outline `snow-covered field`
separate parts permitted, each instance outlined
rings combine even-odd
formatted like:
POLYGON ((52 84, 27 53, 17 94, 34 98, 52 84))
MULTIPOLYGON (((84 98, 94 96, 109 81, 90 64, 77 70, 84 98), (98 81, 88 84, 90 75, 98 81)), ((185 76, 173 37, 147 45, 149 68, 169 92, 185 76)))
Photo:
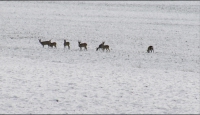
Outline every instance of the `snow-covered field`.
POLYGON ((171 2, 169 1, 137 1, 133 2, 129 1, 66 1, 1 1, 0 4, 0 114, 7 113, 23 113, 27 114, 42 113, 50 114, 57 113, 61 114, 84 113, 89 113, 98 114, 105 113, 109 114, 114 113, 123 114, 150 113, 169 114, 173 113, 186 114, 191 113, 200 114, 200 10, 200 2, 182 1, 171 2), (52 39, 51 42, 57 42, 57 48, 42 47, 38 40, 39 38, 43 41, 52 39), (111 52, 96 51, 96 47, 103 41, 110 46, 111 52), (78 40, 88 43, 88 51, 80 51, 78 45, 78 40), (64 49, 63 44, 64 39, 70 42, 71 46, 70 50, 64 49), (151 45, 154 46, 155 53, 146 53, 147 47, 151 45))

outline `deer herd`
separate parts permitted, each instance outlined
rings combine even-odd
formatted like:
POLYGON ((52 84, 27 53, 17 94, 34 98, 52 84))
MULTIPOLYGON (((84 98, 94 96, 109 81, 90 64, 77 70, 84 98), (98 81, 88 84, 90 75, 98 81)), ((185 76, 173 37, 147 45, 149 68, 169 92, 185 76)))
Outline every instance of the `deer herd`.
MULTIPOLYGON (((51 42, 51 40, 47 41, 41 41, 41 39, 39 39, 39 41, 43 47, 43 49, 46 44, 48 47, 54 48, 52 47, 57 48, 56 45, 58 43, 54 42, 51 42)), ((110 53, 109 45, 104 45, 105 42, 103 41, 96 49, 97 52, 99 49, 102 49, 104 52, 105 48, 107 52, 108 50, 110 53)), ((87 49, 87 43, 81 43, 81 41, 78 41, 78 45, 81 51, 82 50, 82 46, 86 51, 87 49)), ((153 46, 149 46, 147 50, 147 53, 151 53, 155 51, 154 50, 153 46)), ((66 47, 67 45, 69 50, 70 48, 70 42, 66 42, 66 40, 64 40, 64 45, 63 43, 65 49, 66 47)))

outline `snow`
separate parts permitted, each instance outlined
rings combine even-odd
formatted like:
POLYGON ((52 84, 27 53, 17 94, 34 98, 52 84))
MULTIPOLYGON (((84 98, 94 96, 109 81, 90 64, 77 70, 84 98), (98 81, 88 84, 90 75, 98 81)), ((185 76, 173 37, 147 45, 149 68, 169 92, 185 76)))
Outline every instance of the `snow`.
POLYGON ((43 114, 52 114, 56 113, 61 114, 84 114, 88 113, 95 114, 145 114, 149 113, 154 114, 200 114, 200 38, 199 34, 200 28, 200 2, 196 1, 122 1, 20 1, 0 1, 0 8, 0 83, 0 113, 7 114, 43 114), (57 42, 57 48, 42 47, 37 39, 44 41, 52 39, 51 42, 57 42), (111 52, 96 51, 96 49, 103 40, 111 48, 111 52), (88 51, 80 51, 78 45, 78 40, 88 43, 88 51), (64 49, 63 41, 65 39, 70 42, 71 49, 64 49), (154 53, 146 53, 147 47, 151 45, 154 46, 154 53))

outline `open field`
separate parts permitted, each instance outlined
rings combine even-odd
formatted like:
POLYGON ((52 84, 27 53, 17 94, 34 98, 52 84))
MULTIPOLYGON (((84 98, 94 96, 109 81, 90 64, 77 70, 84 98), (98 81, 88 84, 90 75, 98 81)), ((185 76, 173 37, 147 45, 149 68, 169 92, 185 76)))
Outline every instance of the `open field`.
POLYGON ((129 1, 46 1, 1 1, 0 4, 0 90, 0 114, 10 114, 14 113, 19 114, 51 114, 55 113, 62 114, 84 114, 88 113, 97 114, 143 114, 147 113, 158 114, 200 114, 200 27, 200 2, 183 1, 179 2, 161 1, 137 1, 133 2, 129 1), (37 39, 50 40, 57 43, 57 48, 42 47, 37 39), (110 46, 111 52, 96 51, 96 49, 102 41, 110 46), (78 45, 78 40, 88 43, 88 51, 80 51, 78 45), (70 42, 70 50, 64 48, 63 41, 65 39, 70 42), (154 53, 146 53, 147 47, 151 45, 154 46, 154 53))

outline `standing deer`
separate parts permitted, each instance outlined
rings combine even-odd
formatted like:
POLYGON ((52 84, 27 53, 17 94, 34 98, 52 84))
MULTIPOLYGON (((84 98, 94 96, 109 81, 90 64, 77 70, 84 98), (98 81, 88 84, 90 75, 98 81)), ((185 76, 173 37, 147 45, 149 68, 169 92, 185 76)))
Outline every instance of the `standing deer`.
POLYGON ((68 41, 67 43, 65 39, 64 42, 64 49, 67 45, 69 50, 70 48, 70 43, 68 41))
POLYGON ((79 41, 78 40, 78 45, 80 48, 81 51, 83 46, 84 47, 86 51, 87 49, 87 43, 82 43, 79 41))
POLYGON ((47 41, 41 41, 41 39, 39 39, 39 41, 43 47, 44 49, 44 45, 48 45, 49 48, 49 44, 51 43, 51 40, 47 41))
POLYGON ((49 46, 53 48, 54 46, 56 49, 56 45, 57 43, 56 42, 52 42, 52 44, 50 41, 49 46))
POLYGON ((150 53, 154 52, 154 50, 153 46, 149 46, 147 50, 148 53, 152 52, 150 53))

